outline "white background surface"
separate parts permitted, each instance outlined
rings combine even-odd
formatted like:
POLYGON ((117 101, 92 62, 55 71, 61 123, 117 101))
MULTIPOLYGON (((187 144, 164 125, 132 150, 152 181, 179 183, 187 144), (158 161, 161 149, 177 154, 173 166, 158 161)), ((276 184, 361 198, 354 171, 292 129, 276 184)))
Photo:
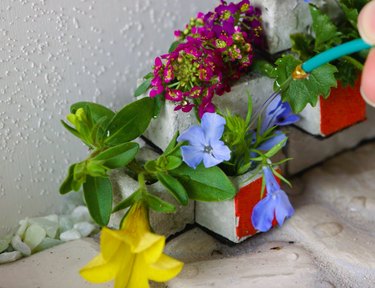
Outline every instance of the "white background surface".
POLYGON ((19 220, 27 216, 43 215, 56 211, 61 204, 61 198, 58 194, 58 187, 66 172, 69 163, 84 158, 87 150, 72 136, 65 132, 59 122, 69 111, 70 104, 83 100, 94 101, 117 108, 132 100, 132 94, 136 85, 136 79, 148 72, 155 56, 166 52, 173 38, 173 30, 182 27, 198 10, 207 11, 219 1, 184 0, 6 0, 0 0, 0 186, 0 235, 15 227, 19 220))

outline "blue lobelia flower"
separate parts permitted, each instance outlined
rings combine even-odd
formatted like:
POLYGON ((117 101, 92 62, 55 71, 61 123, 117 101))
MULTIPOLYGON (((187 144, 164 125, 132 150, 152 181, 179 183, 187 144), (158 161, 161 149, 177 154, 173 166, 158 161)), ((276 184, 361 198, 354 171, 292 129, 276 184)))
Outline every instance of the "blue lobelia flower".
POLYGON ((280 95, 277 95, 271 102, 266 109, 263 115, 263 120, 260 133, 263 134, 267 130, 275 126, 283 126, 292 124, 298 121, 301 118, 293 113, 290 105, 286 102, 282 102, 280 95))
MULTIPOLYGON (((256 149, 261 150, 269 150, 281 142, 285 140, 286 136, 283 132, 279 131, 274 132, 274 136, 260 144, 256 149)), ((286 143, 285 141, 285 143, 284 146, 286 143)))
POLYGON ((254 228, 261 232, 265 232, 271 229, 273 220, 276 216, 277 223, 281 226, 286 218, 290 217, 294 214, 294 210, 290 203, 288 198, 285 192, 281 190, 280 186, 276 180, 270 168, 267 166, 263 167, 263 171, 266 183, 267 194, 265 198, 258 202, 255 206, 252 213, 251 220, 254 228))
POLYGON ((195 169, 202 161, 205 167, 207 168, 215 166, 221 162, 229 160, 231 156, 231 150, 220 140, 223 134, 226 121, 223 117, 215 113, 205 113, 201 120, 201 126, 195 125, 191 127, 180 135, 177 139, 178 142, 186 141, 190 142, 188 146, 182 146, 181 149, 183 160, 188 166, 195 169))

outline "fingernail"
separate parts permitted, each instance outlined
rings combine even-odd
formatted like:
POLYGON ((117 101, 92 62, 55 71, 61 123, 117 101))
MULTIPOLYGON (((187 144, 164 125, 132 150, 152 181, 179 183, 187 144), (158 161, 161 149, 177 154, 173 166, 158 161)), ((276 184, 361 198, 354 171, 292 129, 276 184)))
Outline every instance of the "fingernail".
POLYGON ((360 92, 362 96, 366 103, 373 107, 375 107, 375 102, 371 100, 368 98, 367 97, 365 92, 362 86, 360 88, 360 92))
POLYGON ((358 18, 358 25, 359 31, 363 40, 367 42, 367 43, 374 44, 375 40, 375 19, 373 15, 375 14, 375 1, 371 1, 371 2, 367 4, 361 12, 358 18))

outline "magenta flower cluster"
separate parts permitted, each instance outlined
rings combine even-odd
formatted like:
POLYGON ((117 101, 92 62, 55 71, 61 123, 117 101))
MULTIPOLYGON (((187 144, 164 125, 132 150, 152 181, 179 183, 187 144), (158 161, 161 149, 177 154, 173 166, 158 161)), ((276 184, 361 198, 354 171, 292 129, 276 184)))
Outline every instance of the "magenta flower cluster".
POLYGON ((254 47, 263 45, 263 36, 259 10, 250 5, 249 0, 244 0, 236 4, 232 3, 228 4, 224 1, 212 12, 198 14, 196 18, 192 19, 183 31, 178 30, 174 33, 178 40, 176 48, 171 52, 156 58, 151 85, 150 98, 159 95, 163 95, 165 99, 176 103, 176 109, 188 113, 194 106, 197 110, 200 117, 206 112, 215 112, 215 106, 211 103, 215 94, 220 96, 229 91, 232 84, 244 74, 252 63, 254 47))

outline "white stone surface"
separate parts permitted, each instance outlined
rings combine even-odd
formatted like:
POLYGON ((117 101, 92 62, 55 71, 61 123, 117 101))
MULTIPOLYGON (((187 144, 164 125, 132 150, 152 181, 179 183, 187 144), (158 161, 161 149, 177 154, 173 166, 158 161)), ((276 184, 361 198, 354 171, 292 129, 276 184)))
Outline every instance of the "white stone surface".
MULTIPOLYGON (((195 222, 224 237, 235 243, 243 242, 247 237, 239 238, 236 233, 236 228, 238 224, 238 220, 236 216, 235 203, 235 199, 228 200, 219 202, 201 202, 197 201, 195 211, 195 222)), ((254 177, 249 181, 243 182, 252 176, 252 171, 238 177, 231 178, 236 187, 237 191, 242 187, 247 185, 251 182, 258 180, 262 175, 261 173, 254 177)), ((261 192, 259 191, 254 191, 254 193, 261 192)))
POLYGON ((252 3, 262 9, 262 18, 269 48, 269 52, 272 54, 286 50, 291 48, 291 44, 289 35, 295 33, 306 32, 311 22, 311 18, 307 3, 299 0, 289 0, 287 1, 283 0, 279 1, 269 0, 253 0, 252 3))
MULTIPOLYGON (((263 76, 252 75, 252 76, 241 79, 232 87, 232 91, 221 96, 215 96, 214 101, 213 101, 223 112, 227 109, 244 117, 246 116, 248 99, 248 92, 252 96, 253 108, 254 113, 273 92, 273 80, 263 76)), ((181 111, 174 111, 175 105, 171 101, 166 101, 166 104, 162 110, 159 118, 152 121, 150 126, 146 131, 145 136, 156 145, 163 150, 167 147, 170 141, 177 131, 183 132, 192 125, 196 125, 198 123, 193 112, 189 113, 185 113, 181 111)))
POLYGON ((241 288, 256 287, 260 288, 269 287, 277 288, 292 287, 310 287, 312 288, 327 287, 320 284, 318 268, 313 259, 306 250, 298 246, 281 242, 270 242, 258 247, 256 252, 250 253, 240 256, 230 258, 192 263, 185 265, 180 275, 175 279, 168 283, 168 287, 175 288, 213 287, 224 288, 230 287, 241 288))
MULTIPOLYGON (((281 0, 277 1, 273 0, 254 0, 250 3, 262 9, 262 18, 269 48, 268 51, 272 54, 287 50, 291 48, 290 34, 303 33, 308 31, 312 21, 308 5, 306 2, 298 0, 281 0)), ((341 14, 341 10, 335 0, 312 0, 310 2, 316 5, 333 18, 337 18, 341 14)))
POLYGON ((60 234, 60 240, 65 241, 70 241, 80 239, 82 237, 80 232, 79 231, 75 229, 71 229, 71 230, 66 231, 60 234))
POLYGON ((80 277, 78 272, 80 268, 87 264, 92 258, 98 254, 98 244, 91 239, 84 239, 66 243, 33 255, 13 263, 1 265, 0 272, 0 287, 3 288, 64 288, 84 288, 95 287, 102 288, 106 287, 108 288, 113 287, 113 283, 99 284, 91 284, 85 281, 80 277))
POLYGON ((319 138, 312 136, 293 127, 288 127, 285 130, 289 138, 288 144, 284 150, 287 157, 293 158, 293 160, 288 162, 287 167, 288 174, 295 174, 305 169, 321 162, 345 150, 356 147, 361 141, 367 140, 375 138, 375 109, 368 107, 367 116, 367 120, 324 139, 319 138))
POLYGON ((319 99, 316 106, 312 107, 309 103, 304 109, 304 110, 299 113, 300 118, 301 117, 299 121, 294 124, 296 126, 302 129, 312 135, 322 136, 321 135, 321 114, 320 103, 320 99, 319 99))
POLYGON ((2 0, 0 7, 0 33, 1 37, 0 52, 0 155, 2 165, 0 167, 0 235, 6 234, 23 218, 57 213, 62 199, 58 192, 58 187, 66 174, 69 163, 85 158, 88 150, 73 136, 66 132, 58 120, 65 118, 71 104, 78 101, 94 101, 119 109, 123 104, 132 101, 137 79, 150 71, 154 57, 167 51, 174 38, 173 31, 184 26, 198 11, 209 11, 220 1, 136 0, 108 0, 104 1, 88 0, 83 1, 69 0, 24 0, 20 1, 2 0))

